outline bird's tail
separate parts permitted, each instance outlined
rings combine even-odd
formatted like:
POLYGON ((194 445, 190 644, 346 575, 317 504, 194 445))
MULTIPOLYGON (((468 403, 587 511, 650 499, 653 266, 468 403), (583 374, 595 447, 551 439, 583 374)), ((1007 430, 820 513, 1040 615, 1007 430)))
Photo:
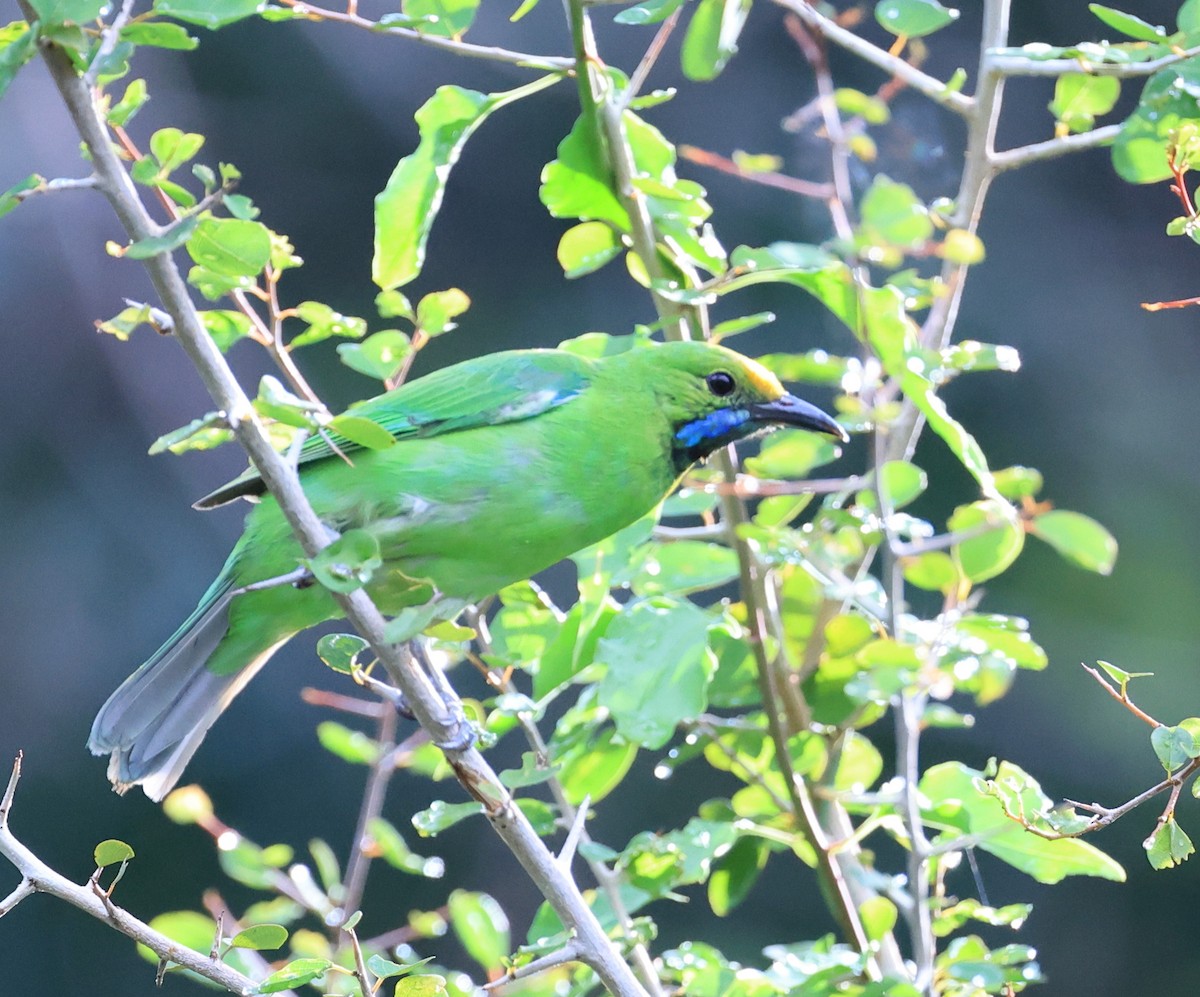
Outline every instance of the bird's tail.
POLYGON ((239 669, 220 673, 208 669, 209 660, 229 629, 229 606, 235 591, 227 566, 176 633, 108 698, 93 722, 87 747, 96 755, 110 754, 108 776, 119 794, 140 783, 149 798, 160 801, 179 779, 182 771, 219 715, 284 641, 276 641, 239 669))

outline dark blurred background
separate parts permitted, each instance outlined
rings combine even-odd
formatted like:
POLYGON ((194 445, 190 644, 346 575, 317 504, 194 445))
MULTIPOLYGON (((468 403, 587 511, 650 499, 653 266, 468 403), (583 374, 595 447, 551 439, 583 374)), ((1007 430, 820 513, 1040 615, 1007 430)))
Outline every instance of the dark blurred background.
MULTIPOLYGON (((1078 665, 1100 658, 1158 677, 1135 688, 1144 707, 1168 723, 1200 711, 1195 649, 1200 632, 1194 385, 1200 359, 1195 310, 1147 314, 1137 303, 1200 293, 1200 248, 1162 233, 1178 206, 1167 188, 1123 185, 1102 150, 1004 175, 994 186, 981 227, 989 258, 971 273, 958 336, 1018 346, 1025 363, 1020 375, 976 375, 947 392, 953 410, 980 439, 997 467, 1019 462, 1044 470, 1048 497, 1103 520, 1121 541, 1121 557, 1111 578, 1085 575, 1036 545, 990 589, 984 607, 1028 616, 1053 664, 982 714, 974 732, 929 737, 926 760, 955 756, 980 767, 994 754, 1033 770, 1051 795, 1116 804, 1162 777, 1143 728, 1094 686, 1078 665)), ((80 191, 32 200, 0 223, 0 425, 0 764, 23 748, 27 763, 12 822, 17 834, 58 870, 84 880, 98 839, 121 837, 139 851, 119 898, 141 916, 197 905, 202 888, 223 882, 203 832, 175 826, 137 792, 119 800, 83 744, 96 707, 190 610, 240 530, 240 510, 198 515, 188 504, 243 466, 239 452, 148 458, 150 441, 211 407, 178 346, 143 330, 128 344, 94 332, 92 323, 151 293, 138 266, 105 256, 103 241, 123 238, 101 197, 80 191)), ((130 129, 143 146, 151 130, 171 124, 209 137, 200 159, 236 163, 267 224, 291 237, 307 265, 283 282, 289 300, 320 299, 347 313, 371 316, 370 251, 372 198, 417 139, 412 114, 442 82, 500 91, 531 79, 528 71, 456 57, 335 25, 243 23, 203 39, 196 53, 140 57, 153 99, 130 129)), ((577 282, 564 281, 553 254, 562 225, 537 203, 538 173, 577 114, 576 93, 567 83, 496 114, 470 142, 452 177, 416 293, 459 285, 475 302, 456 333, 434 343, 419 360, 419 372, 461 357, 513 346, 548 346, 591 329, 619 333, 653 318, 650 302, 617 264, 577 282)), ((1046 889, 982 857, 984 883, 994 904, 1032 899, 1036 910, 1019 938, 1036 946, 1053 995, 1194 994, 1199 859, 1173 872, 1151 872, 1140 847, 1156 816, 1154 805, 1093 840, 1126 864, 1128 884, 1075 880, 1046 889)), ((300 850, 316 835, 346 850, 365 773, 331 760, 312 731, 321 714, 297 699, 300 686, 331 681, 301 638, 233 705, 187 773, 213 793, 220 817, 263 845, 282 838, 300 850)), ((826 162, 820 145, 780 130, 780 120, 813 95, 812 77, 770 4, 757 5, 737 58, 713 85, 680 80, 675 38, 650 85, 682 85, 678 99, 647 114, 673 140, 711 149, 779 153, 794 176, 820 176, 826 162)), ((128 943, 58 901, 34 896, 0 923, 0 979, 28 994, 64 992, 86 982, 106 993, 151 994, 154 976, 128 943)), ((703 902, 656 909, 664 944, 719 931, 726 954, 757 962, 761 946, 831 929, 810 877, 781 867, 729 921, 715 928, 703 902)), ((46 176, 83 175, 76 137, 43 68, 29 65, 0 104, 0 188, 36 170, 46 176)), ((958 119, 902 92, 878 167, 928 198, 955 192, 962 138, 958 119)), ((684 165, 680 171, 708 186, 723 244, 822 240, 822 213, 788 196, 684 165)), ((600 806, 595 835, 618 848, 637 827, 680 827, 713 790, 699 770, 656 784, 648 758, 628 785, 600 806)), ((513 897, 518 939, 535 902, 515 864, 483 828, 466 826, 419 848, 446 856, 448 882, 513 897)), ((748 352, 853 346, 798 290, 744 292, 723 315, 773 308, 776 324, 736 344, 748 352)), ((547 2, 514 26, 509 4, 486 4, 471 38, 549 54, 570 50, 560 8, 547 2)), ((1074 42, 1104 34, 1083 3, 1027 3, 1016 3, 1013 41, 1074 42)), ((1004 147, 1050 136, 1049 84, 1019 80, 1010 85, 1000 137, 1004 147)), ((441 887, 380 869, 367 896, 371 934, 412 908, 437 903, 441 887)), ((932 38, 929 70, 942 77, 976 60, 978 5, 967 2, 960 24, 932 38)), ((303 356, 315 385, 337 408, 375 388, 338 364, 329 344, 303 356)), ((934 507, 947 509, 970 494, 936 439, 917 458, 934 472, 934 507)), ((630 71, 650 34, 615 25, 597 8, 601 54, 630 71)), ((386 813, 399 825, 441 792, 457 801, 457 790, 400 777, 386 813)), ((838 79, 871 90, 883 80, 835 52, 838 79)), ((252 346, 232 356, 250 386, 265 368, 252 346)), ((1171 24, 1177 2, 1144 0, 1135 13, 1171 24)), ((1184 828, 1200 832, 1199 808, 1187 796, 1179 813, 1184 828)), ((17 881, 0 868, 0 896, 17 881)), ((168 979, 170 994, 193 985, 168 979)))

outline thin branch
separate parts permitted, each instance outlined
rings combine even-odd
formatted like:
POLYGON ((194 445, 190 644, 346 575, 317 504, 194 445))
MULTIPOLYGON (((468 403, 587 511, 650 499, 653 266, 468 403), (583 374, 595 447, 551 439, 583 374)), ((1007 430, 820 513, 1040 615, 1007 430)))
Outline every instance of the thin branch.
POLYGON ((713 492, 721 496, 731 495, 742 498, 756 498, 773 496, 815 494, 834 494, 842 492, 856 491, 869 485, 870 481, 868 475, 829 479, 805 479, 793 481, 757 478, 751 475, 738 474, 733 481, 713 481, 694 479, 685 479, 685 487, 713 492))
POLYGON ((837 45, 877 67, 892 76, 898 78, 917 91, 963 116, 971 115, 975 101, 961 93, 950 91, 943 82, 925 73, 898 56, 876 46, 816 11, 812 5, 804 0, 773 0, 777 4, 792 12, 810 28, 837 45))
POLYGON ((566 838, 558 854, 558 860, 565 870, 569 870, 573 863, 577 849, 583 835, 587 814, 591 801, 590 795, 586 795, 579 805, 574 819, 571 824, 566 838))
POLYGON ((84 76, 85 83, 89 86, 95 86, 100 71, 104 63, 116 47, 119 41, 121 31, 131 17, 134 0, 123 0, 112 21, 102 31, 99 45, 89 67, 84 76))
POLYGON ((16 193, 14 197, 19 202, 38 195, 59 192, 69 190, 94 189, 98 184, 95 175, 81 178, 56 178, 48 180, 41 178, 36 186, 16 193))
POLYGON ((24 899, 36 892, 35 886, 27 879, 23 879, 15 889, 6 897, 0 900, 0 917, 5 915, 24 899))
POLYGON ((580 955, 578 946, 572 939, 561 948, 520 967, 509 969, 504 976, 481 986, 482 990, 488 992, 496 990, 516 981, 534 976, 547 971, 579 960, 580 955))
POLYGON ((361 902, 372 857, 367 850, 371 823, 381 815, 389 781, 396 771, 397 752, 403 748, 406 754, 411 750, 407 745, 399 746, 395 744, 398 716, 396 710, 385 708, 380 715, 376 737, 379 747, 379 754, 371 768, 362 800, 344 881, 344 895, 340 905, 343 921, 357 910, 361 902))
POLYGON ((775 172, 746 170, 733 160, 715 153, 682 143, 676 150, 680 156, 699 165, 705 166, 750 182, 778 189, 801 196, 825 200, 833 195, 832 184, 795 178, 775 172))
POLYGON ((1037 60, 1008 51, 995 51, 990 61, 993 68, 1003 76, 1031 76, 1060 77, 1066 74, 1086 74, 1096 76, 1109 76, 1121 79, 1138 78, 1152 75, 1163 69, 1200 55, 1200 46, 1179 51, 1155 60, 1137 63, 1107 63, 1089 62, 1085 58, 1037 60))
MULTIPOLYGON (((333 595, 352 626, 368 641, 374 654, 396 678, 416 718, 443 750, 462 787, 482 804, 489 821, 567 927, 578 935, 583 959, 617 997, 645 994, 630 968, 621 959, 575 883, 561 872, 556 860, 482 755, 464 738, 460 704, 445 702, 439 691, 402 648, 387 642, 384 618, 365 590, 333 595)), ((165 308, 175 321, 176 335, 220 410, 228 412, 231 426, 285 516, 306 556, 313 557, 330 541, 329 532, 308 504, 294 468, 272 448, 246 395, 202 325, 183 279, 170 253, 164 252, 142 261, 165 308)), ((131 240, 146 238, 154 226, 111 142, 90 90, 78 76, 67 54, 51 40, 39 39, 44 60, 94 164, 99 185, 131 240)), ((36 19, 36 14, 25 0, 18 0, 27 19, 36 19)))
POLYGON ((152 950, 162 960, 188 969, 233 993, 248 995, 257 991, 257 983, 220 961, 197 952, 169 938, 127 912, 91 886, 76 884, 49 867, 15 837, 7 824, 17 783, 20 777, 22 756, 18 753, 0 809, 0 855, 8 859, 22 876, 22 884, 0 904, 0 911, 6 910, 32 892, 49 894, 72 905, 152 950))
POLYGON ((993 172, 999 173, 1038 162, 1042 162, 1083 151, 1110 145, 1121 130, 1121 125, 1110 125, 1079 134, 1060 137, 1007 150, 992 153, 988 160, 993 172))
POLYGON ((667 41, 677 25, 683 8, 677 8, 660 26, 630 79, 629 85, 622 100, 622 106, 626 107, 640 91, 665 46, 667 41))
POLYGON ((361 16, 352 10, 340 11, 324 8, 298 0, 278 0, 282 5, 291 8, 312 20, 337 22, 368 30, 373 33, 402 38, 457 55, 515 65, 521 67, 553 72, 569 71, 575 67, 575 60, 567 57, 546 56, 519 52, 494 46, 483 46, 400 26, 388 26, 361 16))
POLYGON ((1126 688, 1123 684, 1119 692, 1100 674, 1099 670, 1085 664, 1080 664, 1110 696, 1120 703, 1136 717, 1153 728, 1157 728, 1164 725, 1145 712, 1129 699, 1126 688))

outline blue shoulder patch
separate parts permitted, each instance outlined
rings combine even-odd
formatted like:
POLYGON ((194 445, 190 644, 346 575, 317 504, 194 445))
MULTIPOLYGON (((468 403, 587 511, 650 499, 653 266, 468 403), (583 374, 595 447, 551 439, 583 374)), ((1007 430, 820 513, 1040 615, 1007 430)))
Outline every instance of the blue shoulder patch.
POLYGON ((724 438, 751 418, 751 414, 747 409, 733 408, 726 408, 716 410, 701 418, 685 424, 676 431, 675 438, 687 448, 695 447, 703 441, 724 438))

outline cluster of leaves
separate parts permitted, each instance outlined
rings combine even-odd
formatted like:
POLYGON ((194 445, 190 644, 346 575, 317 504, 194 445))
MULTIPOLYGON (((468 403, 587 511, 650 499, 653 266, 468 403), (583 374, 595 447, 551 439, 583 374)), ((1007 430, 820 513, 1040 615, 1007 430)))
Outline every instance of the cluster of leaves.
MULTIPOLYGON (((553 708, 560 714, 548 740, 503 777, 540 834, 552 835, 616 791, 640 751, 655 753, 664 778, 681 765, 709 765, 731 790, 702 802, 675 830, 639 833, 623 844, 583 843, 580 854, 616 875, 620 896, 593 895, 600 921, 625 943, 653 940, 652 905, 703 888, 715 915, 734 911, 771 864, 822 860, 798 813, 789 774, 849 813, 854 845, 913 844, 901 780, 888 777, 871 729, 902 696, 921 694, 920 728, 971 724, 963 708, 1002 697, 1020 669, 1044 669, 1048 660, 1021 618, 978 610, 978 586, 1011 567, 1031 535, 1087 571, 1110 572, 1117 544, 1098 522, 1041 500, 1042 474, 1024 466, 997 469, 939 396, 946 383, 967 374, 1018 369, 1016 351, 1002 344, 930 342, 916 318, 949 291, 937 267, 978 263, 984 250, 973 231, 953 226, 954 204, 924 201, 908 186, 877 174, 861 194, 849 238, 726 248, 716 234, 705 189, 677 173, 677 147, 648 119, 671 92, 638 93, 621 70, 604 66, 580 82, 583 111, 541 174, 540 199, 552 216, 570 221, 556 252, 566 276, 579 279, 622 257, 633 279, 686 316, 755 283, 782 283, 812 296, 843 324, 848 355, 782 350, 762 359, 783 379, 832 388, 841 421, 852 434, 891 433, 917 412, 973 479, 973 493, 942 523, 921 512, 927 472, 903 457, 876 462, 819 499, 797 483, 841 455, 831 443, 800 431, 776 433, 744 467, 761 499, 732 535, 697 538, 669 527, 718 525, 721 505, 704 470, 655 514, 578 555, 578 599, 560 607, 530 581, 501 591, 486 627, 439 623, 427 636, 444 663, 469 660, 486 670, 496 693, 478 707, 489 742, 530 729, 553 708), (755 592, 737 588, 748 549, 773 580, 777 623, 769 653, 795 687, 794 726, 779 740, 754 651, 755 592), (894 558, 904 585, 940 596, 938 611, 920 616, 872 568, 881 549, 894 558), (634 215, 611 158, 619 138, 645 219, 634 215), (642 225, 653 233, 653 259, 637 250, 642 225)), ((168 127, 152 131, 142 153, 125 132, 149 95, 137 78, 113 101, 104 90, 126 75, 138 45, 186 50, 198 43, 183 24, 217 28, 254 14, 285 21, 298 11, 239 0, 157 0, 112 37, 98 28, 101 0, 33 0, 39 20, 0 28, 0 90, 44 39, 64 47, 105 93, 108 123, 130 162, 131 177, 161 200, 170 220, 159 235, 109 251, 132 260, 182 248, 193 262, 187 280, 209 303, 201 320, 222 351, 248 339, 275 356, 291 383, 264 377, 254 405, 284 448, 313 433, 378 449, 396 443, 385 428, 353 413, 332 417, 292 374, 291 351, 337 338, 343 362, 390 388, 428 339, 449 331, 470 302, 459 289, 426 293, 414 306, 400 290, 418 277, 448 178, 466 142, 491 114, 561 81, 561 72, 500 94, 442 85, 416 114, 421 139, 377 196, 373 271, 381 320, 403 319, 412 329, 379 328, 315 300, 280 306, 278 282, 302 263, 288 239, 262 224, 232 165, 195 163, 204 137, 168 127)), ((325 993, 351 993, 359 984, 356 950, 375 979, 397 978, 396 994, 474 992, 465 973, 432 973, 409 943, 433 940, 450 928, 489 977, 518 970, 564 943, 564 927, 544 904, 515 952, 501 907, 485 895, 451 892, 445 911, 413 913, 402 947, 358 943, 340 864, 328 844, 314 840, 302 861, 285 845, 258 847, 218 821, 197 789, 169 797, 167 815, 211 831, 230 879, 268 895, 222 927, 200 912, 162 914, 156 927, 261 977, 262 951, 287 950, 259 986, 263 993, 309 984, 325 993)), ((980 772, 954 761, 920 774, 917 820, 931 839, 932 931, 945 942, 935 961, 938 994, 1012 993, 1039 979, 1032 951, 1018 944, 993 947, 970 927, 1021 927, 1027 905, 996 908, 954 894, 948 884, 963 850, 977 847, 1047 884, 1069 875, 1124 876, 1113 860, 1080 839, 1029 774, 1007 763, 980 772)), ((851 994, 903 997, 918 993, 909 981, 868 979, 868 965, 904 911, 884 888, 857 909, 868 944, 863 952, 828 938, 767 948, 762 968, 740 967, 711 945, 691 942, 660 954, 662 978, 690 995, 851 994)), ((1088 130, 1115 105, 1120 83, 1086 69, 1163 58, 1200 41, 1200 0, 1187 0, 1174 33, 1096 3, 1093 12, 1129 41, 1013 50, 1024 58, 1076 58, 1081 70, 1059 77, 1051 107, 1060 136, 1088 130)), ((1171 145, 1179 163, 1196 155, 1196 66, 1186 60, 1153 77, 1113 148, 1118 171, 1135 181, 1159 180, 1171 145)), ((750 0, 697 0, 682 43, 682 70, 692 80, 714 79, 734 54, 750 0)), ((479 6, 469 0, 409 0, 375 26, 460 40, 479 6)), ((881 97, 843 88, 835 97, 852 139, 847 148, 869 168, 889 107, 881 97)), ((903 45, 951 25, 958 14, 933 0, 885 0, 875 19, 903 45)), ((369 582, 379 553, 350 534, 310 567, 324 585, 344 592, 369 582)), ((372 855, 407 874, 438 875, 441 863, 414 854, 398 827, 378 818, 368 829, 372 855)), ((369 735, 329 720, 317 729, 322 745, 346 764, 377 766, 386 747, 369 735)), ((1200 730, 1157 726, 1152 743, 1170 777, 1194 770, 1200 730)), ((224 414, 211 412, 153 445, 176 453, 229 440, 224 414)), ((561 967, 518 984, 524 993, 583 993, 596 984, 590 970, 561 967)), ((336 671, 359 676, 364 643, 350 634, 323 638, 318 653, 336 671)), ((1170 814, 1146 845, 1156 867, 1182 859, 1191 848, 1170 814)), ((169 332, 153 306, 133 302, 99 328, 123 339, 141 324, 169 332)), ((480 811, 479 804, 438 803, 412 820, 429 837, 480 811)), ((679 12, 685 0, 645 0, 614 15, 623 26, 656 25, 679 12)), ((562 345, 592 355, 644 346, 645 337, 591 335, 562 345)), ((446 774, 438 752, 425 746, 396 762, 428 778, 446 774)), ((751 313, 715 326, 714 338, 733 336, 772 318, 751 313)), ((106 841, 95 857, 99 867, 128 862, 133 850, 106 841)), ((0 214, 44 181, 33 175, 0 196, 0 214)))

